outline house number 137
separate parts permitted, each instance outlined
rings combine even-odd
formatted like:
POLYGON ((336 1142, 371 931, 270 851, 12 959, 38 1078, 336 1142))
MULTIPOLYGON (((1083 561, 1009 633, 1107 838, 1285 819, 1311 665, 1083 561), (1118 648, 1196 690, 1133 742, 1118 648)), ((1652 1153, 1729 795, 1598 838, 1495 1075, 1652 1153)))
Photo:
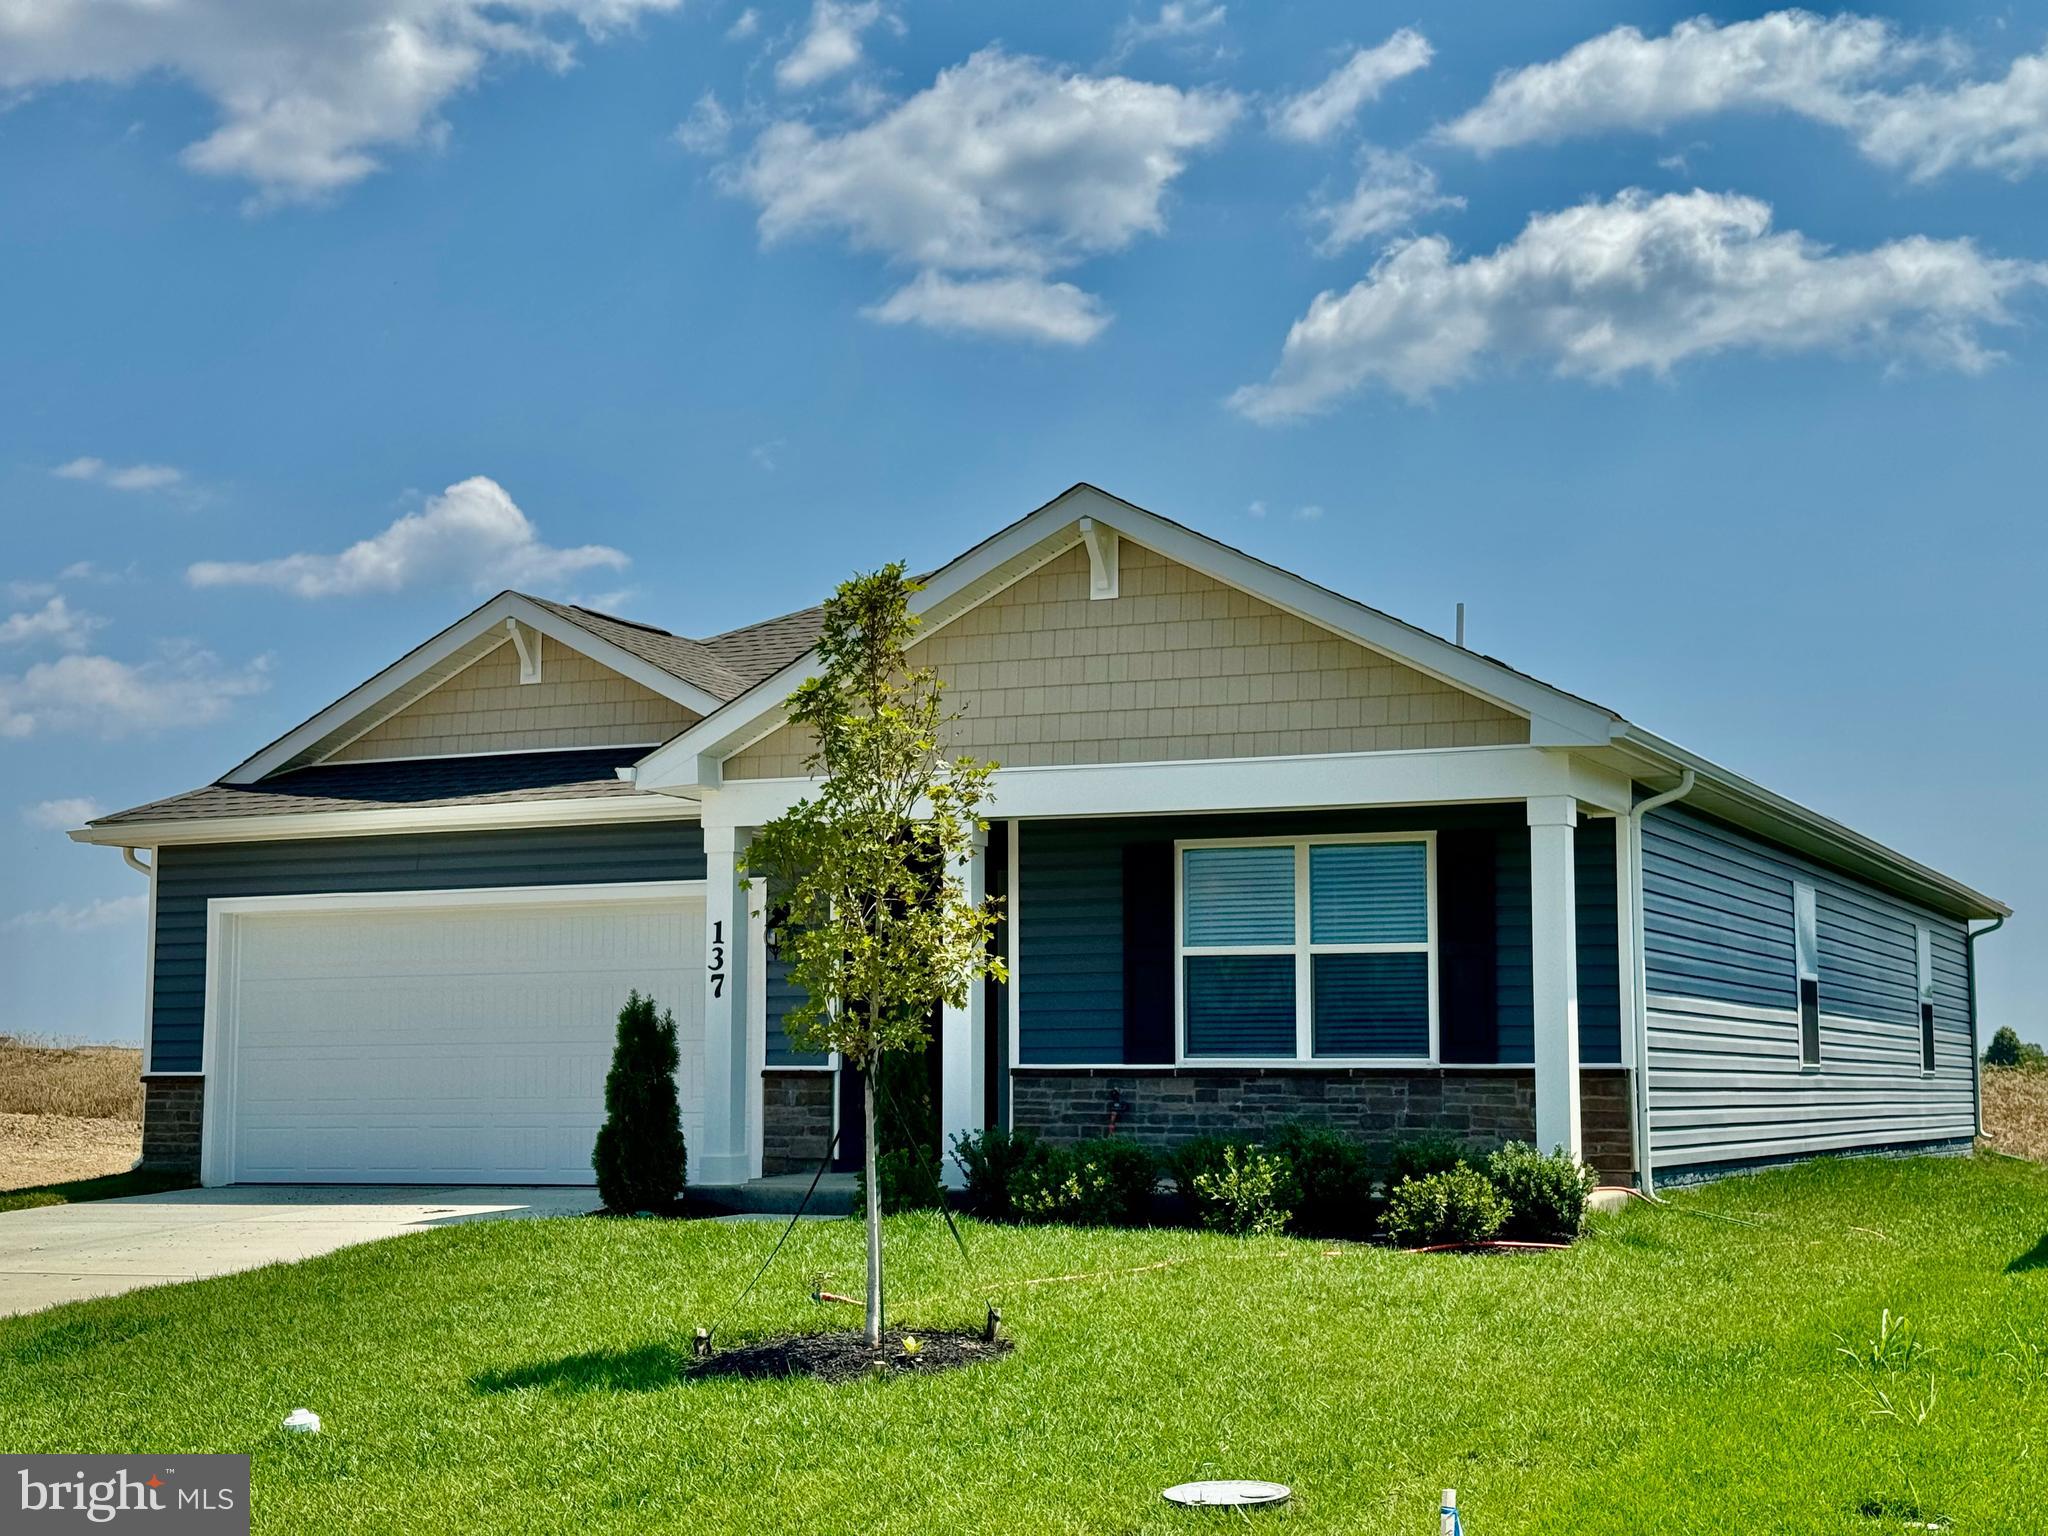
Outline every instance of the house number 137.
POLYGON ((713 999, 722 999, 725 979, 725 946, 722 920, 714 920, 710 946, 710 959, 707 969, 710 977, 713 999))

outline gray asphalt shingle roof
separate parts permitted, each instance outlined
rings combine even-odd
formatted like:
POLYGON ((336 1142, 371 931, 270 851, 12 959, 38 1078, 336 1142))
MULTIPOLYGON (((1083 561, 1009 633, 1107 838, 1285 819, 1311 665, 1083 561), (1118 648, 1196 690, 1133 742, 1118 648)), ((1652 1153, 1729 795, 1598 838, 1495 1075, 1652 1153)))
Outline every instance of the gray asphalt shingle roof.
POLYGON ((286 771, 251 785, 216 784, 96 819, 94 826, 259 816, 511 803, 520 801, 610 797, 635 793, 614 771, 644 756, 645 747, 625 746, 465 757, 326 764, 286 771))

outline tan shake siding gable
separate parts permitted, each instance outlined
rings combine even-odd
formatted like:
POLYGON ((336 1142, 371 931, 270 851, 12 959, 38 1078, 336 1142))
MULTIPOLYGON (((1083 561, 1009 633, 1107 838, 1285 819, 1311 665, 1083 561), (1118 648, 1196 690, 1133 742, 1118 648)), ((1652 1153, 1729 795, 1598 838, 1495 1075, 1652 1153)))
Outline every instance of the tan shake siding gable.
POLYGON ((330 756, 328 762, 663 742, 698 717, 682 706, 547 637, 542 637, 542 682, 521 685, 516 648, 504 644, 330 756))
MULTIPOLYGON (((949 702, 966 710, 949 750, 990 757, 1011 766, 1208 759, 1527 743, 1527 722, 1519 716, 1351 642, 1143 547, 1122 543, 1117 599, 1090 600, 1088 553, 1077 545, 914 646, 913 660, 936 666, 947 680, 949 702)), ((807 736, 785 725, 724 763, 728 780, 802 776, 807 736)))

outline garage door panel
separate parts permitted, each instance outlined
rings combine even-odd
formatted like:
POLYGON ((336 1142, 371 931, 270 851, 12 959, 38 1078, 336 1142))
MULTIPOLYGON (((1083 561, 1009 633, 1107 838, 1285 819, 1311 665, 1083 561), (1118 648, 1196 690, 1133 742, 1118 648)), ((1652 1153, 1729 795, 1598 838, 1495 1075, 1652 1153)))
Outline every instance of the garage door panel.
POLYGON ((587 1183, 618 1011, 635 988, 676 1014, 679 1040, 678 1084, 686 1139, 701 1137, 703 1096, 701 905, 692 898, 650 901, 244 915, 238 919, 234 1009, 233 1177, 245 1181, 508 1182, 587 1183))

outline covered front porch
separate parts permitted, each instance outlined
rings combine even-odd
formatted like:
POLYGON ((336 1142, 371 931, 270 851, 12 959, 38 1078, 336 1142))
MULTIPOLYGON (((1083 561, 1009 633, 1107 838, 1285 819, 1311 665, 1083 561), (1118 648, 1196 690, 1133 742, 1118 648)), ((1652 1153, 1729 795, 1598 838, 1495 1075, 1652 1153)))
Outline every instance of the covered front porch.
MULTIPOLYGON (((941 1140, 992 1125, 1029 1127, 1057 1140, 1119 1132, 1161 1147, 1205 1133, 1253 1133, 1292 1118, 1323 1120, 1372 1139, 1435 1130, 1484 1144, 1519 1138, 1567 1148, 1617 1179, 1634 1172, 1636 1013, 1630 780, 1569 750, 1505 746, 1190 762, 1007 769, 997 774, 988 835, 962 871, 971 889, 1003 897, 1010 984, 981 986, 938 1021, 934 1078, 941 1140)), ((702 789, 707 868, 706 1120, 692 1173, 704 1183, 735 1184, 816 1161, 833 1133, 841 1101, 832 1061, 795 1059, 780 1036, 776 973, 761 926, 762 894, 741 877, 750 831, 805 794, 809 780, 751 780, 702 789)))

